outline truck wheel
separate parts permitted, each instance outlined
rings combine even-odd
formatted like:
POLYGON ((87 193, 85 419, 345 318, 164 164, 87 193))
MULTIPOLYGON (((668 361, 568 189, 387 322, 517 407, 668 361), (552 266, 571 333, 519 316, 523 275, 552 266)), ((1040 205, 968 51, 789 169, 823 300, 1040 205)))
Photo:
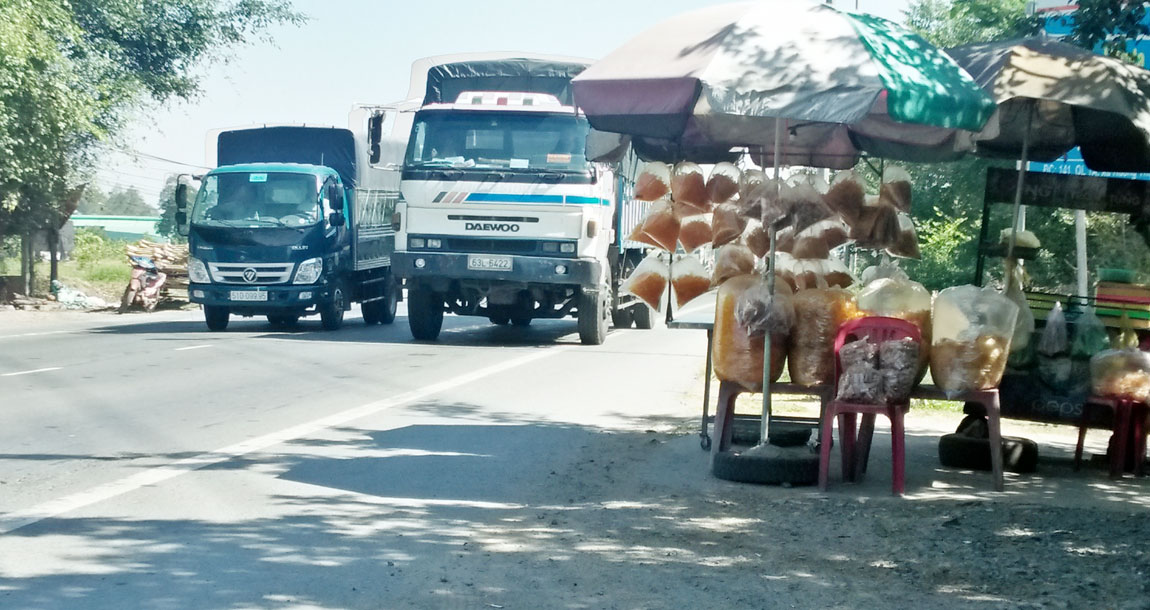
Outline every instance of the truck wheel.
POLYGON ((206 325, 210 331, 224 331, 228 326, 230 315, 230 310, 226 307, 205 305, 203 308, 206 325))
POLYGON ((338 330, 342 327, 344 316, 344 295, 341 288, 336 287, 333 291, 331 299, 321 307, 320 313, 322 326, 324 330, 333 331, 338 330))
POLYGON ((267 317, 269 323, 275 327, 286 328, 293 327, 298 323, 299 315, 295 314, 269 314, 267 317))
POLYGON ((632 309, 618 309, 612 313, 612 325, 617 329, 626 329, 631 327, 633 320, 632 309))
POLYGON ((510 323, 510 319, 506 317, 492 316, 488 318, 493 324, 501 326, 505 326, 510 323))
POLYGON ((609 313, 606 295, 601 291, 586 291, 580 294, 578 305, 578 330, 581 343, 585 345, 601 345, 604 341, 608 332, 609 313))
POLYGON ((380 314, 378 319, 378 323, 383 324, 392 324, 396 316, 399 297, 399 293, 401 289, 400 285, 393 279, 388 286, 384 300, 380 301, 380 314))
POLYGON ((640 303, 630 309, 635 323, 635 328, 647 330, 652 329, 654 325, 654 317, 652 313, 652 309, 645 303, 640 303))
POLYGON ((510 321, 513 326, 520 327, 526 327, 531 326, 532 318, 526 317, 517 317, 515 318, 511 318, 510 321))
POLYGON ((436 340, 442 328, 444 309, 444 303, 441 297, 426 288, 418 286, 409 287, 408 300, 408 318, 410 331, 415 339, 419 340, 432 341, 436 340))
POLYGON ((361 303, 361 315, 366 325, 374 325, 380 323, 381 319, 382 305, 383 301, 373 301, 361 303))

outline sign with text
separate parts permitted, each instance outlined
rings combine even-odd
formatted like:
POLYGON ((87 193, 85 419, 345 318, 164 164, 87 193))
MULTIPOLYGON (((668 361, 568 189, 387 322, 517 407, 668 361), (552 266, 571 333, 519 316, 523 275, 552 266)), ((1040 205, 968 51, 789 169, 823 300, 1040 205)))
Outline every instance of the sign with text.
MULTIPOLYGON (((1131 214, 1136 219, 1150 219, 1150 182, 1136 180, 1049 173, 1027 172, 1024 181, 1021 203, 1028 206, 1080 209, 1092 212, 1101 212, 1131 214)), ((1018 175, 1018 171, 1001 168, 988 168, 985 196, 987 202, 1009 203, 1014 201, 1018 175)))

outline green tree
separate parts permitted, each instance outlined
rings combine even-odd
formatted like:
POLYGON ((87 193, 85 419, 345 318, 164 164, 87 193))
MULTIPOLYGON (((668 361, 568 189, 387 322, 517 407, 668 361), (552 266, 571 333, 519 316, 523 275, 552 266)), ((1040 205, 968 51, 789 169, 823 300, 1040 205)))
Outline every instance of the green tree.
POLYGON ((1143 65, 1145 59, 1139 54, 1132 52, 1131 43, 1150 36, 1150 28, 1145 23, 1147 12, 1146 4, 1142 2, 1107 0, 1077 0, 1078 8, 1072 14, 1058 18, 1072 27, 1072 32, 1069 42, 1088 49, 1101 49, 1104 53, 1143 65))
POLYGON ((910 5, 906 12, 907 25, 935 45, 941 47, 949 47, 978 42, 984 42, 1033 35, 1041 29, 1042 21, 1026 15, 1026 0, 966 0, 953 2, 949 0, 919 0, 910 5))
POLYGON ((292 10, 288 0, 5 0, 0 3, 0 238, 60 223, 71 211, 64 203, 89 171, 101 144, 118 136, 132 110, 174 98, 189 99, 197 95, 203 68, 216 61, 226 61, 233 49, 249 40, 265 36, 271 24, 303 22, 302 16, 292 10))

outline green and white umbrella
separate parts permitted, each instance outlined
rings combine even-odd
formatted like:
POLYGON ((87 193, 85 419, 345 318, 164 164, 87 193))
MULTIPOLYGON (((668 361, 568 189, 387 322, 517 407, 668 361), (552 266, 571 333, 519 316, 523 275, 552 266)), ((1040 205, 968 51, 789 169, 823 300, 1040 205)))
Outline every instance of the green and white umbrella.
POLYGON ((950 57, 907 29, 878 17, 843 12, 821 3, 767 0, 709 7, 675 16, 639 34, 573 80, 574 97, 596 130, 631 135, 637 150, 649 158, 689 158, 746 146, 768 163, 774 163, 776 119, 786 122, 782 164, 838 168, 853 167, 861 151, 888 158, 917 161, 952 157, 967 144, 963 132, 982 131, 995 109, 994 102, 950 57))

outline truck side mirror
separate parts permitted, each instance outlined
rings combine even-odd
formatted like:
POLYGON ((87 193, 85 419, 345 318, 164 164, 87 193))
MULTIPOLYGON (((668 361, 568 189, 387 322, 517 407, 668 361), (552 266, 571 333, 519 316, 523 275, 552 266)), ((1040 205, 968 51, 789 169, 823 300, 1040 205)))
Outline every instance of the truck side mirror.
POLYGON ((185 177, 181 175, 177 178, 177 182, 174 192, 174 197, 176 209, 175 218, 177 232, 182 236, 187 236, 189 232, 187 211, 188 205, 188 184, 184 181, 185 177))
POLYGON ((329 223, 334 227, 343 226, 346 220, 344 214, 340 211, 334 211, 329 214, 329 223))
POLYGON ((372 115, 368 120, 368 140, 369 162, 374 165, 381 160, 381 151, 382 129, 384 119, 386 115, 383 113, 378 113, 372 115))
POLYGON ((336 182, 332 182, 327 185, 327 190, 326 195, 331 207, 334 209, 340 209, 343 205, 343 189, 336 182))

